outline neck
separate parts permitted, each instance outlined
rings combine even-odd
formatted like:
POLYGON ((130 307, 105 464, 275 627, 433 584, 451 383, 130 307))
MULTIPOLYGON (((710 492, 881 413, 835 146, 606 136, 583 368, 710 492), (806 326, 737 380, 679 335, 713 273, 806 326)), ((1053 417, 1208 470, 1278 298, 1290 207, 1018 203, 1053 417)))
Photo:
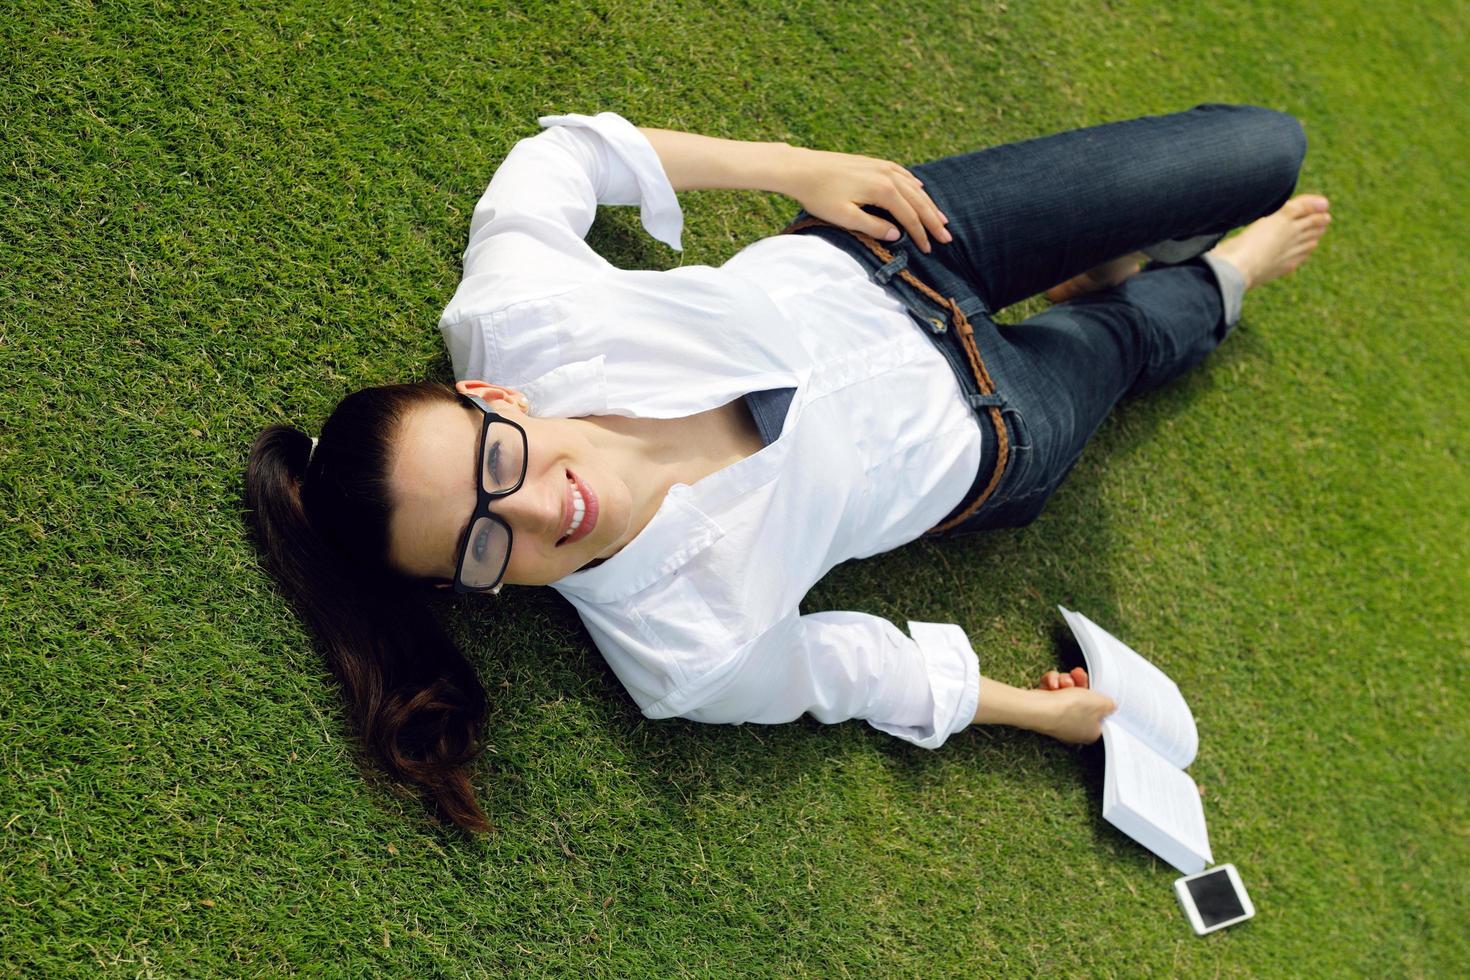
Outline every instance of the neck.
POLYGON ((618 544, 618 550, 639 533, 656 513, 672 486, 683 481, 687 463, 684 452, 687 446, 678 436, 677 420, 629 418, 618 416, 590 416, 576 420, 585 424, 585 436, 611 463, 628 487, 633 501, 633 511, 628 533, 618 544))
POLYGON ((617 416, 591 416, 576 420, 586 424, 585 437, 610 461, 628 487, 634 504, 628 533, 610 554, 620 549, 649 523, 675 484, 691 484, 760 450, 763 444, 745 403, 738 399, 722 406, 686 417, 666 419, 632 418, 617 416))

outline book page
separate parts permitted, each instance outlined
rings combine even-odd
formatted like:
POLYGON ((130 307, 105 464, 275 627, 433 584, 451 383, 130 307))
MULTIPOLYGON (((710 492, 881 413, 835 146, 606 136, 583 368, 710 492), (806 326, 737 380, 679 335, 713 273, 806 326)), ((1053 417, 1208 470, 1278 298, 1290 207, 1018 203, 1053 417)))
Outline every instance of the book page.
POLYGON ((1108 719, 1126 727, 1180 769, 1186 768, 1197 755, 1198 735, 1193 716, 1176 684, 1154 665, 1083 615, 1059 607, 1078 640, 1087 662, 1091 686, 1115 700, 1118 708, 1108 719))
POLYGON ((1184 873, 1202 870, 1212 859, 1203 809, 1198 790, 1193 780, 1124 728, 1106 718, 1102 724, 1106 755, 1104 818, 1184 873))

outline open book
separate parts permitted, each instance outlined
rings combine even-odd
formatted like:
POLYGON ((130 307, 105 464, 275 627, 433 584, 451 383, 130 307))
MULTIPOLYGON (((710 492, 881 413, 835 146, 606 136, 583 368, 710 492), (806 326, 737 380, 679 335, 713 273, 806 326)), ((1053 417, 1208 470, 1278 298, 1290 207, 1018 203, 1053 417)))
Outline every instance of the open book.
POLYGON ((1213 861, 1197 784, 1182 771, 1194 760, 1199 743, 1194 719, 1176 684, 1156 667, 1083 615, 1058 606, 1082 648, 1092 688, 1114 699, 1118 708, 1101 722, 1106 757, 1103 796, 1103 818, 1185 874, 1199 872, 1213 861))

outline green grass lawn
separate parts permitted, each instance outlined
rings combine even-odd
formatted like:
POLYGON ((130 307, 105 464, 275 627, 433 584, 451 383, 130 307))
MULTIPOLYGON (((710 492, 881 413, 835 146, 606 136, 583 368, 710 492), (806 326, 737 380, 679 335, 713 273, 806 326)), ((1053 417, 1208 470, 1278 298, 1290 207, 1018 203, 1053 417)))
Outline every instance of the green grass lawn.
MULTIPOLYGON (((892 975, 1431 976, 1463 973, 1470 958, 1470 379, 1470 84, 1470 4, 1215 2, 1211 4, 689 1, 469 7, 447 2, 137 3, 27 2, 0 11, 0 367, 11 388, 0 429, 0 973, 168 975, 301 972, 892 975), (413 797, 363 770, 333 681, 245 537, 240 485, 248 443, 263 425, 289 421, 314 433, 341 395, 365 385, 451 374, 434 322, 455 285, 471 207, 506 151, 546 113, 616 110, 638 124, 918 161, 1057 130, 1210 101, 1252 102, 1297 114, 1311 141, 1301 187, 1331 196, 1335 223, 1303 271, 1248 298, 1243 326, 1201 370, 1111 418, 1041 519, 1026 529, 908 548, 834 570, 803 606, 963 623, 988 675, 1025 685, 1056 661, 1057 602, 1082 611, 1164 667, 1191 701, 1201 735, 1197 762, 1216 859, 1240 867, 1259 911, 1246 926, 1195 938, 1174 903, 1174 872, 1100 819, 1101 757, 1014 729, 967 731, 933 754, 856 724, 722 727, 644 720, 563 603, 550 591, 509 590, 499 603, 446 599, 441 609, 494 696, 478 785, 497 832, 473 840, 439 825, 413 797)), ((687 193, 684 255, 646 238, 632 209, 604 209, 589 238, 619 266, 717 265, 748 241, 778 231, 797 205, 773 194, 687 193)))

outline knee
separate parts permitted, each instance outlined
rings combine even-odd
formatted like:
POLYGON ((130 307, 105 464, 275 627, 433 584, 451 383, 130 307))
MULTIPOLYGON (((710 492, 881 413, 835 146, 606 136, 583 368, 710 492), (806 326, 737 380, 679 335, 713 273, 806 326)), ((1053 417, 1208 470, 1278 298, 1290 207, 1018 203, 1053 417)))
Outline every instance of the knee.
POLYGON ((1252 105, 1207 105, 1199 108, 1228 111, 1236 124, 1233 136, 1243 159, 1250 161, 1253 168, 1266 174, 1285 196, 1295 187, 1307 149, 1306 134, 1299 120, 1289 113, 1252 105))
POLYGON ((1259 116, 1260 142, 1262 154, 1279 174, 1288 192, 1295 186, 1307 149, 1307 139, 1302 125, 1297 118, 1287 113, 1268 109, 1256 109, 1259 116))

